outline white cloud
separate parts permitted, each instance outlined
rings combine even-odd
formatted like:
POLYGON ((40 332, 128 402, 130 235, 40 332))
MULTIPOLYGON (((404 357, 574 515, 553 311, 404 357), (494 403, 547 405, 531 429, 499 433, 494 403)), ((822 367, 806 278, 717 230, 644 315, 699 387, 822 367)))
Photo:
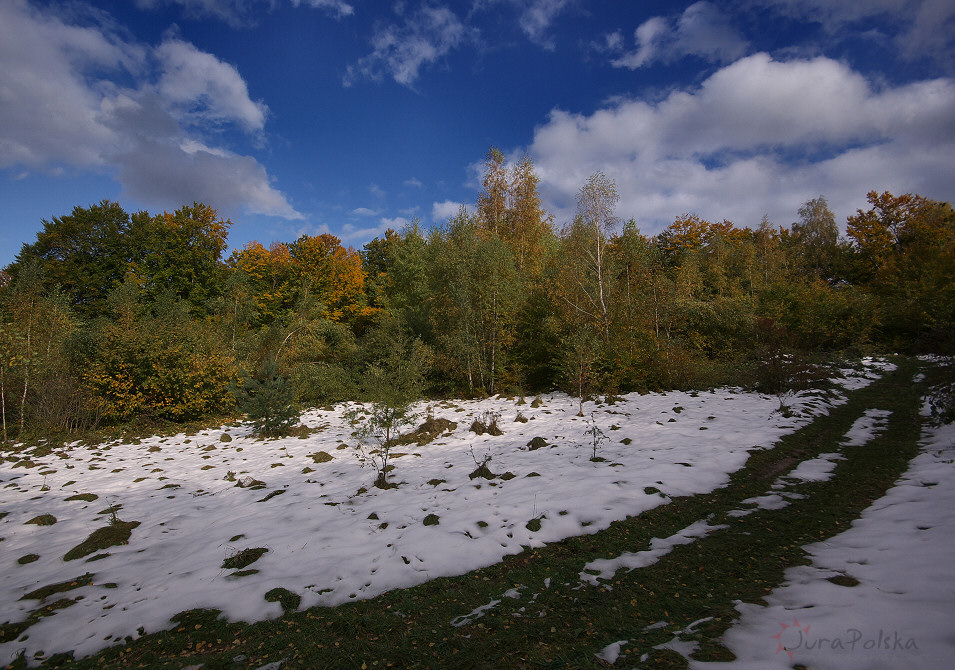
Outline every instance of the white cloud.
POLYGON ((392 218, 382 217, 380 220, 381 226, 377 229, 379 233, 383 233, 385 229, 391 228, 392 229, 398 231, 410 224, 410 221, 406 218, 401 216, 392 218))
POLYGON ((257 133, 264 127, 266 108, 262 103, 253 102, 239 73, 231 66, 181 40, 169 39, 156 48, 128 41, 109 28, 108 22, 79 27, 51 13, 38 11, 23 0, 5 0, 0 3, 0 111, 0 168, 26 168, 55 174, 64 167, 115 173, 126 192, 144 201, 171 208, 196 199, 221 208, 240 206, 253 212, 291 218, 302 217, 273 186, 263 166, 253 158, 208 145, 201 133, 234 124, 246 132, 257 133))
POLYGON ((292 0, 293 7, 302 4, 306 4, 310 7, 325 10, 339 18, 343 18, 354 14, 354 7, 342 0, 292 0))
POLYGON ((575 195, 590 174, 600 170, 615 180, 621 197, 617 214, 624 219, 634 217, 644 232, 657 232, 681 213, 693 212, 714 220, 727 218, 741 225, 757 226, 763 213, 779 224, 789 225, 801 204, 823 192, 840 218, 865 205, 865 193, 872 189, 920 193, 930 198, 951 200, 955 174, 955 79, 941 79, 882 89, 843 64, 826 58, 780 62, 758 53, 719 70, 694 90, 677 90, 661 101, 624 100, 585 116, 554 110, 545 124, 537 128, 529 152, 535 163, 545 204, 564 223, 573 216, 575 195))
MULTIPOLYGON (((715 5, 704 0, 691 5, 678 17, 652 17, 639 26, 634 33, 636 46, 635 50, 623 54, 611 61, 613 66, 635 69, 660 61, 666 63, 675 61, 687 56, 696 56, 718 63, 729 62, 743 55, 747 47, 747 43, 730 21, 715 5)), ((607 50, 614 51, 623 50, 622 42, 615 34, 607 37, 607 50)))
POLYGON ((434 202, 432 206, 432 215, 431 213, 432 222, 436 224, 443 224, 449 219, 458 215, 462 207, 472 210, 464 203, 448 200, 440 202, 434 202))
MULTIPOLYGON (((636 28, 635 35, 637 47, 635 51, 626 54, 612 61, 611 64, 616 67, 625 67, 631 69, 636 69, 650 63, 658 58, 660 43, 671 30, 666 19, 662 17, 652 17, 636 28)), ((615 39, 608 39, 608 49, 615 50, 623 50, 622 41, 619 37, 619 33, 615 33, 615 39)))
POLYGON ((201 123, 239 123, 247 132, 264 129, 267 108, 263 103, 251 101, 246 83, 234 67, 217 59, 214 55, 201 51, 191 44, 177 39, 167 39, 154 51, 163 69, 156 87, 158 92, 166 100, 176 106, 180 119, 194 118, 201 123))
MULTIPOLYGON (((273 8, 277 0, 136 0, 136 5, 143 10, 174 4, 182 7, 184 15, 189 18, 213 18, 224 22, 233 27, 244 27, 254 23, 255 12, 258 7, 273 8)), ((304 5, 325 11, 336 18, 343 18, 354 13, 354 7, 343 0, 290 0, 293 7, 304 5)))
POLYGON ((370 54, 360 59, 357 64, 348 67, 343 82, 348 87, 363 76, 380 82, 384 74, 390 75, 397 83, 411 87, 417 79, 421 68, 433 65, 445 57, 469 37, 470 32, 452 11, 445 7, 423 4, 415 12, 404 15, 402 25, 390 24, 378 28, 371 41, 373 49, 370 54))
POLYGON ((555 47, 552 37, 548 33, 550 26, 559 13, 570 5, 570 0, 533 0, 522 13, 519 19, 519 25, 530 40, 552 51, 555 47))
POLYGON ((179 204, 195 201, 202 201, 220 208, 228 209, 238 202, 251 213, 283 217, 287 219, 301 219, 302 215, 295 211, 282 194, 274 189, 264 167, 253 158, 193 143, 187 146, 178 145, 163 138, 143 138, 133 146, 133 156, 118 160, 119 177, 129 195, 141 201, 164 206, 172 200, 179 204))
POLYGON ((364 207, 358 207, 360 208, 353 209, 351 213, 358 216, 377 216, 379 213, 379 211, 371 209, 364 207))
POLYGON ((926 59, 940 63, 950 71, 955 70, 955 4, 950 0, 867 0, 863 2, 848 2, 844 0, 754 0, 754 4, 771 7, 786 15, 820 24, 833 35, 844 35, 853 27, 863 31, 869 29, 873 20, 886 19, 891 23, 896 48, 902 56, 911 59, 926 59))
POLYGON ((424 184, 419 180, 415 178, 410 178, 404 181, 404 185, 407 186, 419 188, 423 188, 424 184))

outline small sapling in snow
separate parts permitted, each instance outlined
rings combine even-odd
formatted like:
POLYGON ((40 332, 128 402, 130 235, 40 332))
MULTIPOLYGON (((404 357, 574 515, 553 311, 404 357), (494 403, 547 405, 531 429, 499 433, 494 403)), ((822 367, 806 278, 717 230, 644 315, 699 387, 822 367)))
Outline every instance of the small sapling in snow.
POLYGON ((597 424, 592 412, 590 418, 587 422, 590 427, 584 432, 591 437, 592 445, 592 457, 589 459, 593 462, 601 462, 607 459, 597 456, 598 446, 604 441, 608 439, 607 437, 597 424))

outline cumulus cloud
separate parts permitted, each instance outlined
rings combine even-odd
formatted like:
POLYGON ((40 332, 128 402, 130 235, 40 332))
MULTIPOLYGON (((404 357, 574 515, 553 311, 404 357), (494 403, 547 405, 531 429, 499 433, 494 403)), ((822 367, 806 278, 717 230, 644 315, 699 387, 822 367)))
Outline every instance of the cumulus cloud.
POLYGON ((719 220, 727 218, 741 225, 757 226, 764 213, 779 224, 789 224, 802 203, 824 192, 835 213, 844 217, 863 205, 865 193, 871 189, 918 193, 948 200, 955 174, 955 80, 940 79, 882 88, 840 62, 825 58, 781 62, 758 53, 719 70, 694 90, 676 90, 661 101, 622 100, 588 115, 553 110, 545 124, 537 128, 529 152, 535 162, 546 207, 565 222, 573 216, 575 194, 591 173, 601 170, 615 180, 621 197, 617 213, 623 219, 634 217, 645 233, 659 231, 684 211, 719 220))
POLYGON ((64 167, 114 172, 127 193, 149 203, 172 207, 195 199, 220 207, 241 205, 253 212, 291 218, 302 217, 275 188, 265 170, 254 158, 209 145, 202 132, 236 127, 247 133, 258 133, 264 128, 267 107, 250 99, 247 87, 235 68, 181 40, 169 38, 156 47, 129 42, 103 23, 79 26, 51 13, 42 13, 23 0, 0 2, 0 92, 0 168, 25 168, 53 173, 64 167))
MULTIPOLYGON (((687 56, 697 56, 716 63, 729 62, 743 55, 747 47, 747 43, 725 15, 712 2, 700 1, 688 7, 681 15, 668 17, 655 16, 642 23, 635 31, 635 49, 623 53, 611 61, 613 66, 637 69, 659 61, 666 63, 675 61, 687 56)), ((612 52, 625 51, 624 42, 618 32, 606 38, 606 49, 612 52)))
POLYGON ((390 229, 398 231, 411 224, 407 218, 398 216, 393 218, 383 217, 380 220, 379 233, 383 233, 385 229, 391 228, 390 229))
POLYGON ((368 78, 379 82, 386 74, 399 84, 411 87, 417 79, 422 68, 433 65, 445 57, 468 38, 471 33, 451 10, 445 7, 422 4, 416 11, 408 13, 401 11, 403 22, 379 26, 371 40, 372 52, 347 68, 343 83, 348 87, 361 78, 368 78))
POLYGON ((457 216, 462 208, 471 209, 464 203, 448 200, 440 202, 434 202, 432 206, 432 215, 431 213, 432 222, 436 224, 442 224, 452 217, 457 216))
POLYGON ((264 128, 267 108, 263 103, 251 101, 246 83, 234 67, 217 59, 214 55, 201 51, 191 44, 177 39, 167 39, 155 51, 155 55, 161 64, 162 72, 156 87, 158 92, 164 99, 177 108, 179 119, 195 118, 198 123, 237 123, 247 131, 258 131, 264 128))
POLYGON ((364 207, 359 207, 351 211, 352 215, 363 216, 376 216, 380 213, 376 210, 364 207))

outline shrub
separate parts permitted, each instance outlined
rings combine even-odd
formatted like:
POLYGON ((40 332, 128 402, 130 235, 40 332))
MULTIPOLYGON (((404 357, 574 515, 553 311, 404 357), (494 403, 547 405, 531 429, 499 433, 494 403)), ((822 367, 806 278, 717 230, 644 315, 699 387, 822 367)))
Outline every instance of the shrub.
POLYGON ((498 422, 501 414, 487 410, 478 418, 473 421, 470 430, 478 435, 482 435, 486 433, 496 436, 504 434, 499 427, 498 422))
POLYGON ((298 422, 300 413, 294 402, 294 392, 288 379, 278 374, 276 361, 269 359, 262 364, 255 378, 247 377, 241 386, 234 389, 235 398, 240 410, 244 412, 253 426, 255 433, 264 436, 275 436, 285 434, 298 422))

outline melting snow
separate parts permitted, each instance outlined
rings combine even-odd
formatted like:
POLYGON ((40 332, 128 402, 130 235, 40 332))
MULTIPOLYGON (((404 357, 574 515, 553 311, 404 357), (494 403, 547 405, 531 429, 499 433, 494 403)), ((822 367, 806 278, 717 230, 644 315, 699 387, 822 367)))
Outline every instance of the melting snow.
POLYGON ((303 439, 255 440, 245 427, 221 427, 196 434, 86 447, 74 444, 31 459, 32 466, 7 460, 0 465, 0 531, 3 569, 0 575, 0 621, 19 622, 42 603, 20 597, 40 587, 91 573, 91 583, 55 596, 78 600, 30 627, 23 638, 0 645, 0 661, 24 649, 28 658, 73 650, 79 658, 130 636, 171 628, 170 616, 194 608, 218 608, 231 620, 254 621, 281 615, 281 604, 264 600, 267 591, 281 586, 302 596, 302 608, 336 605, 484 567, 530 547, 608 528, 610 523, 666 503, 669 497, 705 493, 727 483, 730 474, 745 464, 750 448, 766 448, 844 398, 802 392, 787 402, 797 415, 786 418, 777 412, 778 398, 730 389, 709 392, 630 395, 614 405, 586 404, 588 419, 577 418, 578 400, 561 394, 549 395, 537 410, 503 398, 431 405, 435 416, 458 422, 458 429, 428 445, 395 447, 392 459, 394 490, 373 489, 374 472, 360 467, 353 445, 352 429, 343 416, 354 404, 306 413, 301 423, 318 431, 303 439), (109 525, 111 507, 121 521, 139 521, 127 545, 110 547, 88 560, 63 561, 64 555, 96 529, 109 525), (224 560, 247 548, 268 549, 241 577, 222 566, 224 560), (478 436, 467 429, 485 411, 499 412, 503 436, 478 436), (491 454, 490 471, 514 478, 469 479, 475 468, 472 453, 491 454), (591 415, 608 439, 598 449, 605 462, 591 462, 592 442, 586 433, 591 415), (58 522, 47 527, 24 523, 39 514, 52 514, 58 522), (525 446, 538 435, 550 446, 532 451, 525 446), (322 450, 333 456, 332 461, 316 463, 310 456, 322 450), (99 497, 92 501, 66 498, 85 492, 99 497), (38 560, 20 565, 17 558, 37 553, 38 560), (235 484, 264 482, 261 491, 235 484), (429 514, 439 517, 436 526, 422 524, 429 514), (542 520, 538 531, 526 527, 535 518, 542 520), (518 410, 530 421, 514 422, 518 410))

